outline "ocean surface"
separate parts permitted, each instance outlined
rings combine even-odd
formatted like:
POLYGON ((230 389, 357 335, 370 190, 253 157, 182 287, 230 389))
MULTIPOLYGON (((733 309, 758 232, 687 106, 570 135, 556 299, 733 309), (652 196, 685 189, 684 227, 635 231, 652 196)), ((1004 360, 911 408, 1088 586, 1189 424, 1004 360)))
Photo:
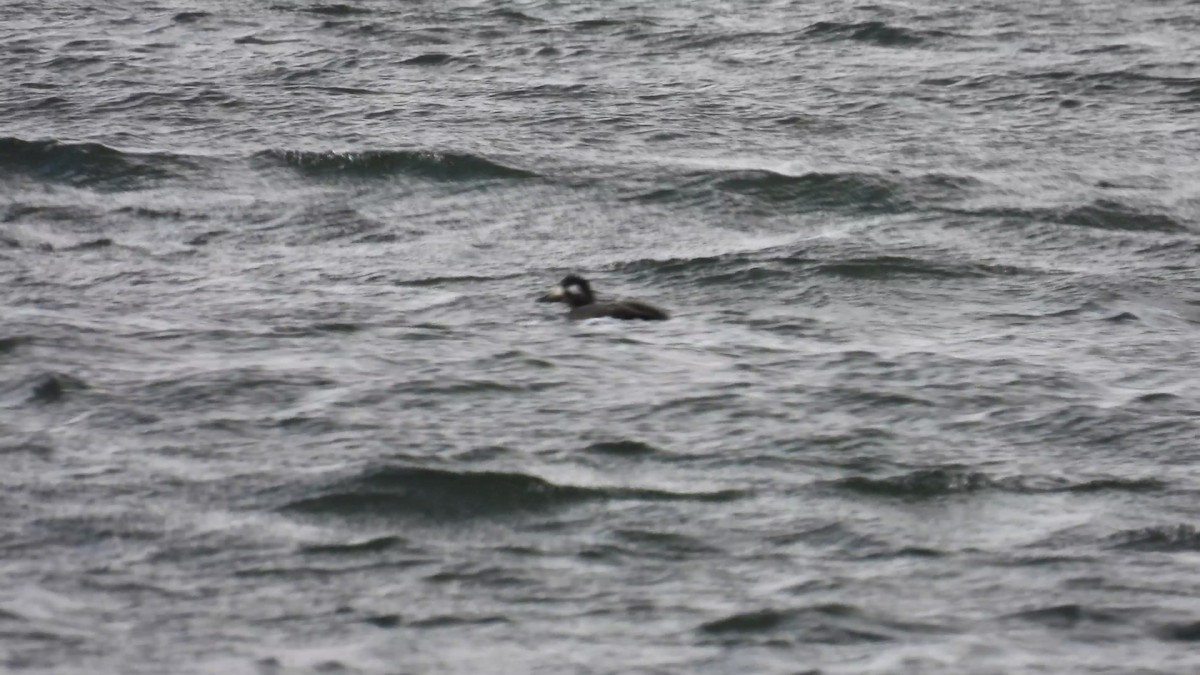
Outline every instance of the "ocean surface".
POLYGON ((1198 673, 1200 665, 1200 1, 806 3, 792 0, 601 3, 572 0, 212 0, 5 0, 0 9, 0 672, 41 674, 822 673, 1198 673), (566 307, 533 302, 569 272, 584 274, 603 297, 639 297, 672 311, 669 322, 567 321, 566 307))

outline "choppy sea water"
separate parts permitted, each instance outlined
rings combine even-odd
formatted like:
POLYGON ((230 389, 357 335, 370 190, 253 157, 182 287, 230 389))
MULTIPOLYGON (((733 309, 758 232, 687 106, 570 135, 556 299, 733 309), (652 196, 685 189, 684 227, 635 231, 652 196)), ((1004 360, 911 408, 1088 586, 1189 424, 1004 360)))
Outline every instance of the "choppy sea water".
POLYGON ((0 668, 29 673, 1185 673, 1200 670, 1200 273, 1200 4, 1193 1, 1012 3, 587 2, 81 2, 0 3, 0 668), (668 323, 566 322, 564 308, 532 301, 569 271, 587 275, 602 295, 643 297, 672 311, 668 323))

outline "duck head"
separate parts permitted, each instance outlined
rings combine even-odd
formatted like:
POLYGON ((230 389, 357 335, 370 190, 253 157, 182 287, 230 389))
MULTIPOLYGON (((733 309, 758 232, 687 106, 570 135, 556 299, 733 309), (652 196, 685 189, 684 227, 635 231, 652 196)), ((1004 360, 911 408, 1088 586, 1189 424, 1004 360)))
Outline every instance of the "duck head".
POLYGON ((594 296, 588 281, 580 276, 572 274, 565 277, 557 287, 538 299, 539 302, 563 302, 573 307, 580 307, 594 303, 594 296))

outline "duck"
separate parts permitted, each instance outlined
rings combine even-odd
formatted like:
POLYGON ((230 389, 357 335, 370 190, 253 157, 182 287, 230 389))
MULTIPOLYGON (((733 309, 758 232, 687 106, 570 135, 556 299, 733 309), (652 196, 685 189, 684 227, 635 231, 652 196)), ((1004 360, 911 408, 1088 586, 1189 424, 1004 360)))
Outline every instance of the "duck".
POLYGON ((666 320, 670 315, 664 310, 639 300, 628 299, 600 303, 596 302, 590 283, 579 275, 569 274, 551 291, 537 300, 541 302, 562 302, 571 306, 567 317, 572 320, 581 320, 597 318, 611 318, 623 320, 666 320))

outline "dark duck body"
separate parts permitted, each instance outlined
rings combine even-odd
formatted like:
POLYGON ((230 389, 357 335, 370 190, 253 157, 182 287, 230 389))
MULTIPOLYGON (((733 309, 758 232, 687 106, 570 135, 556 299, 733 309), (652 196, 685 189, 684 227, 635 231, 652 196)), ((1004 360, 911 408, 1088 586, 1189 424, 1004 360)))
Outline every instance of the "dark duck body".
POLYGON ((612 318, 624 320, 667 320, 669 316, 667 312, 652 305, 636 300, 620 300, 612 302, 597 303, 588 281, 582 277, 572 274, 564 278, 558 287, 539 299, 539 302, 564 302, 570 306, 568 318, 574 320, 601 318, 612 318))

